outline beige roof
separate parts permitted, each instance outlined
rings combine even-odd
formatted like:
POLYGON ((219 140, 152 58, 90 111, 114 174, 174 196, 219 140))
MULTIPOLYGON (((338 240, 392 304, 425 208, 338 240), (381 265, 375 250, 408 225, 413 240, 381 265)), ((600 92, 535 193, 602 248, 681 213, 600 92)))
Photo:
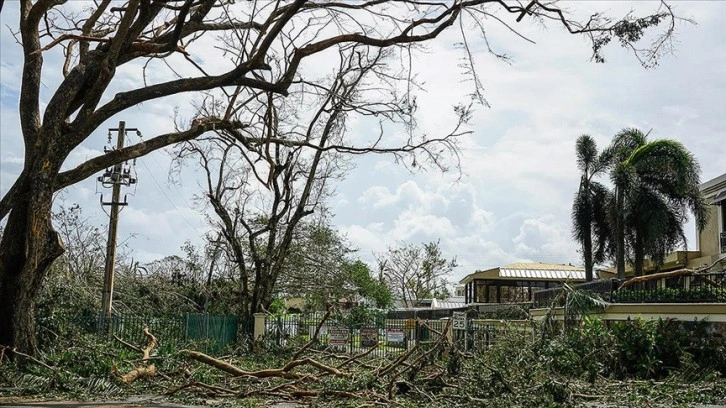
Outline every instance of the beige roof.
POLYGON ((476 279, 501 280, 521 280, 544 281, 585 281, 585 271, 583 267, 560 264, 538 263, 515 263, 483 271, 478 271, 467 276, 458 283, 462 284, 466 284, 476 279))

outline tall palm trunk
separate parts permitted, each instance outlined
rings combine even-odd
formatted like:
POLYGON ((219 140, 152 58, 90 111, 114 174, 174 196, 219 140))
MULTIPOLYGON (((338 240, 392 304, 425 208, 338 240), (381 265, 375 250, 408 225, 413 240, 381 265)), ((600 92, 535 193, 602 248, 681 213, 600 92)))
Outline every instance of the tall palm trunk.
POLYGON ((639 231, 635 231, 635 241, 633 251, 633 256, 634 276, 639 276, 644 275, 644 265, 645 251, 642 233, 639 231))
MULTIPOLYGON (((585 233, 583 237, 583 254, 585 267, 586 281, 589 282, 593 280, 593 271, 594 267, 593 263, 592 236, 592 226, 590 221, 585 226, 585 233)), ((588 212, 592 214, 592 205, 591 201, 588 196, 587 202, 588 212)))
POLYGON ((625 230, 624 221, 624 200, 622 188, 616 186, 616 212, 615 216, 616 220, 616 266, 618 279, 625 279, 625 237, 624 228, 625 230))

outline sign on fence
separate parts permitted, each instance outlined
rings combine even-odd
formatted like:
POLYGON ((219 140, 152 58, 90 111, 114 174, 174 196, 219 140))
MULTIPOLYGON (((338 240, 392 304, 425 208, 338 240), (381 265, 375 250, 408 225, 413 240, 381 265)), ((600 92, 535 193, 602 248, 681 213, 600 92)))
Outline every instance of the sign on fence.
POLYGON ((348 342, 349 329, 329 329, 329 345, 334 346, 346 346, 348 342))
POLYGON ((360 341, 361 347, 372 347, 377 344, 378 332, 378 328, 373 327, 360 328, 360 341))
POLYGON ((405 333, 403 328, 388 328, 386 337, 387 343, 405 343, 405 333))
POLYGON ((466 330, 467 328, 467 323, 466 312, 455 312, 453 313, 452 322, 452 328, 455 330, 466 330))

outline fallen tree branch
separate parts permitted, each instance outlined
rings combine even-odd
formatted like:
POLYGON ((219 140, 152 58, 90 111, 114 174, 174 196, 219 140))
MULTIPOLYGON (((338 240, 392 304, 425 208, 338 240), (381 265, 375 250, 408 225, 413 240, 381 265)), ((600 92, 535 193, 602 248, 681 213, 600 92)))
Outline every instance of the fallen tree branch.
POLYGON ((394 369, 403 363, 412 353, 418 349, 418 343, 408 351, 402 354, 395 360, 387 365, 382 367, 373 374, 377 377, 383 376, 387 374, 394 369))
POLYGON ((122 382, 126 384, 130 384, 140 378, 151 377, 157 375, 157 371, 154 364, 148 364, 152 350, 158 345, 158 340, 150 331, 148 327, 143 327, 143 334, 148 338, 148 345, 143 349, 134 346, 114 336, 119 341, 123 344, 128 346, 142 353, 141 364, 143 365, 136 366, 126 374, 121 375, 116 366, 113 366, 112 371, 114 375, 122 382))
POLYGON ((120 373, 114 365, 113 370, 113 374, 121 381, 126 384, 130 384, 136 380, 140 378, 151 377, 157 374, 156 368, 154 364, 147 365, 139 366, 134 368, 126 374, 122 375, 120 373))
POLYGON ((267 369, 255 371, 247 371, 221 360, 212 357, 200 352, 189 350, 181 350, 180 352, 195 360, 212 366, 235 376, 242 376, 260 378, 278 377, 290 379, 299 379, 305 375, 291 372, 294 368, 304 365, 309 365, 317 368, 322 371, 341 377, 348 377, 351 375, 341 371, 334 367, 329 366, 310 358, 299 360, 293 360, 289 362, 281 368, 267 369))
MULTIPOLYGON (((621 290, 636 284, 653 280, 677 277, 703 274, 711 269, 717 264, 725 260, 726 260, 726 256, 725 256, 718 259, 711 264, 700 268, 693 269, 685 268, 673 271, 662 272, 643 276, 634 277, 622 283, 622 284, 618 290, 621 290)), ((703 280, 713 286, 719 287, 721 286, 709 279, 705 279, 703 280)))
POLYGON ((115 340, 119 342, 123 345, 131 349, 143 354, 143 350, 141 348, 127 342, 120 338, 115 334, 114 333, 113 337, 115 340))
POLYGON ((143 351, 143 356, 142 361, 145 361, 149 359, 151 351, 158 345, 158 340, 150 331, 147 326, 143 328, 143 334, 148 338, 149 342, 147 346, 143 351))
POLYGON ((346 359, 346 360, 337 366, 338 370, 339 369, 363 357, 364 357, 369 354, 375 350, 379 347, 379 343, 364 352, 358 354, 346 359))
MULTIPOLYGON (((57 374, 58 368, 49 365, 29 355, 19 351, 15 348, 7 347, 9 346, 0 345, 1 355, 5 355, 5 350, 9 350, 9 352, 13 354, 27 359, 52 371, 57 374)), ((0 364, 2 361, 0 358, 0 364)))

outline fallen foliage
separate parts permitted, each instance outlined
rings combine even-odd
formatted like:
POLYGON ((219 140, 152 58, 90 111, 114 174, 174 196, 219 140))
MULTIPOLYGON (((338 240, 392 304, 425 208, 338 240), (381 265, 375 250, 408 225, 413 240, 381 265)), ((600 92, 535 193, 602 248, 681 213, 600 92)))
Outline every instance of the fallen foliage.
POLYGON ((281 401, 293 401, 305 406, 361 407, 366 406, 445 406, 470 407, 493 406, 579 406, 592 403, 622 406, 669 406, 726 403, 726 385, 721 372, 702 362, 714 360, 721 352, 708 342, 683 347, 676 342, 678 332, 671 322, 656 324, 634 322, 620 328, 608 328, 589 317, 569 332, 544 337, 513 329, 498 337, 495 344, 466 346, 459 338, 447 336, 450 327, 439 330, 428 328, 436 335, 431 342, 419 342, 405 350, 372 353, 378 346, 347 355, 330 349, 316 341, 317 335, 286 353, 252 353, 243 348, 214 355, 200 351, 191 345, 179 350, 160 349, 156 346, 162 341, 146 330, 147 345, 142 348, 120 339, 102 341, 94 336, 73 339, 74 346, 60 348, 39 356, 22 367, 5 361, 0 367, 0 395, 52 398, 71 398, 75 400, 120 399, 130 395, 158 395, 170 401, 200 405, 229 404, 260 407, 281 401), (643 339, 653 339, 652 349, 671 349, 649 352, 641 348, 643 339), (621 358, 633 360, 632 368, 619 367, 621 358), (680 366, 672 368, 656 363, 655 358, 680 366), (127 367, 126 377, 117 372, 116 365, 127 367), (154 366, 155 375, 148 376, 142 371, 154 366))

